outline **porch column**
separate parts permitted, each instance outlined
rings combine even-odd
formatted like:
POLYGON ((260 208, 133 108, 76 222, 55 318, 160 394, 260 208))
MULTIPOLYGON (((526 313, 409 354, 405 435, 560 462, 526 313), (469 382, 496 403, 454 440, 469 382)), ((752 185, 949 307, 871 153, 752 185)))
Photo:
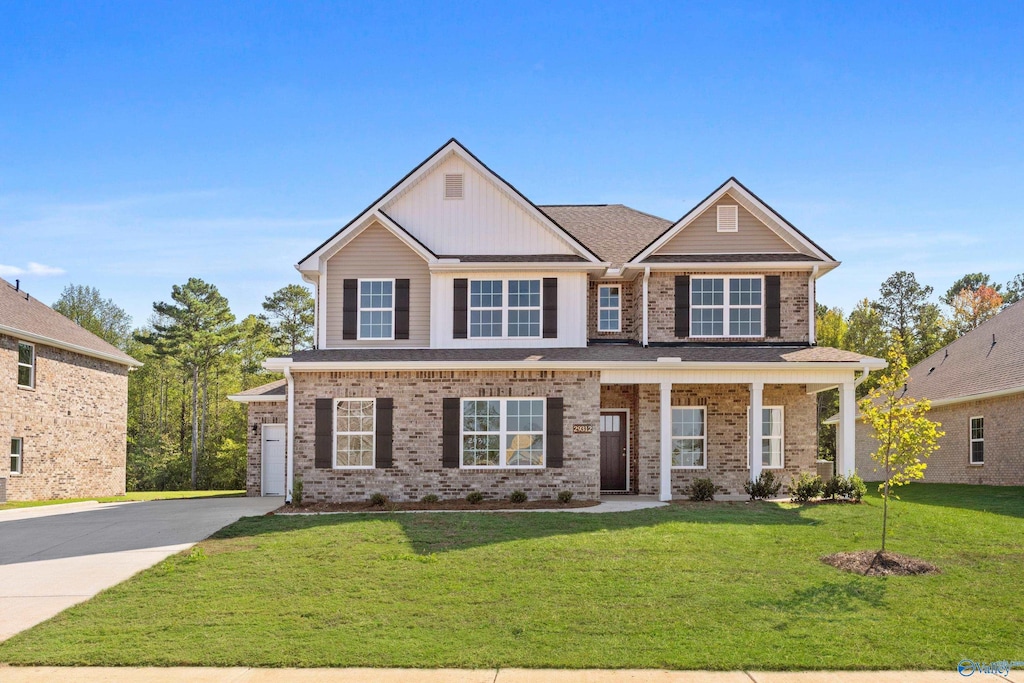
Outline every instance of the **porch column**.
POLYGON ((855 383, 846 381, 839 386, 839 421, 837 427, 837 454, 836 473, 845 476, 849 476, 855 472, 855 434, 856 412, 855 383))
POLYGON ((672 419, 671 396, 672 382, 661 382, 660 387, 661 452, 660 465, 660 476, 659 499, 666 502, 672 500, 671 479, 672 445, 672 419))
POLYGON ((750 386, 750 408, 748 422, 750 474, 751 481, 755 481, 761 476, 763 453, 762 425, 763 399, 763 382, 752 382, 750 386))

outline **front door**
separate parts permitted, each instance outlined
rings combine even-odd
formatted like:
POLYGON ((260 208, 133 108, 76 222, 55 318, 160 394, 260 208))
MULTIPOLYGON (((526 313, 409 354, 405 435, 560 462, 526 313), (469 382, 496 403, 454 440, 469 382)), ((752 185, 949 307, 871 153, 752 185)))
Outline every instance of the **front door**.
POLYGON ((280 496, 285 494, 285 447, 286 429, 285 425, 269 424, 264 424, 262 428, 262 496, 280 496))
POLYGON ((627 452, 626 419, 627 413, 623 411, 602 411, 600 419, 601 465, 601 491, 627 491, 627 452))

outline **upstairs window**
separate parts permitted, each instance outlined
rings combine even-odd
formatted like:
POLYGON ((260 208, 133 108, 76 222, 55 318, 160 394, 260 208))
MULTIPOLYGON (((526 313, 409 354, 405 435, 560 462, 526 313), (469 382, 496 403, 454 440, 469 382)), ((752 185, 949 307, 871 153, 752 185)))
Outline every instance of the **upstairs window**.
POLYGON ((619 332, 621 328, 621 291, 620 286, 599 286, 598 291, 598 332, 619 332))
POLYGON ((19 387, 30 388, 34 388, 35 374, 35 354, 34 345, 23 342, 18 342, 17 383, 19 387))
POLYGON ((972 417, 970 420, 970 440, 969 463, 972 465, 980 465, 984 464, 984 417, 972 417))
POLYGON ((690 337, 741 337, 754 338, 763 336, 763 277, 692 277, 690 283, 691 306, 690 311, 691 318, 690 337))
POLYGON ((11 438, 10 461, 10 474, 22 474, 22 463, 23 441, 21 437, 11 438))
POLYGON ((470 337, 501 337, 503 333, 503 280, 472 280, 470 284, 469 313, 470 318, 469 333, 470 337))
POLYGON ((717 232, 738 232, 738 207, 735 205, 723 205, 717 207, 717 232))
POLYGON ((393 324, 394 320, 394 280, 359 280, 359 332, 358 339, 394 339, 394 334, 393 324))
POLYGON ((541 280, 470 280, 469 285, 469 338, 541 338, 541 280))

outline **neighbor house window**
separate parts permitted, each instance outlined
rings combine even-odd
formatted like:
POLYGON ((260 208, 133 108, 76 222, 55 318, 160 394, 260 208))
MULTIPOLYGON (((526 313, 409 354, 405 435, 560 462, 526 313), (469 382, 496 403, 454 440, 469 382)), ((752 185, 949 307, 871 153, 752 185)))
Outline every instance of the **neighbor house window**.
POLYGON ((705 419, 706 413, 703 407, 672 408, 672 466, 682 468, 706 468, 706 428, 705 419))
POLYGON ((368 280, 359 280, 359 339, 393 339, 394 303, 394 280, 368 280))
POLYGON ((11 474, 22 474, 22 463, 23 441, 21 437, 11 438, 10 471, 11 474))
POLYGON ((17 382, 19 387, 33 388, 35 379, 35 352, 34 345, 19 341, 18 346, 17 382))
POLYGON ((979 465, 984 464, 984 417, 972 417, 970 420, 970 464, 975 465, 979 465))
POLYGON ((763 277, 693 277, 690 282, 691 328, 691 337, 763 337, 763 277))
POLYGON ((334 468, 373 468, 375 463, 375 401, 371 399, 337 399, 335 407, 335 445, 334 468))
POLYGON ((515 337, 539 338, 541 334, 541 280, 470 280, 469 285, 469 338, 515 337))
POLYGON ((504 467, 544 467, 544 399, 510 399, 463 399, 462 404, 462 450, 461 463, 464 468, 504 467))
POLYGON ((617 286, 599 286, 598 291, 598 332, 619 332, 621 328, 621 288, 617 286))
MULTIPOLYGON (((769 469, 783 468, 784 459, 784 412, 782 406, 767 406, 762 408, 761 432, 762 444, 762 468, 769 469)), ((749 433, 748 435, 748 447, 749 445, 749 433)), ((749 407, 747 414, 749 418, 749 407)))

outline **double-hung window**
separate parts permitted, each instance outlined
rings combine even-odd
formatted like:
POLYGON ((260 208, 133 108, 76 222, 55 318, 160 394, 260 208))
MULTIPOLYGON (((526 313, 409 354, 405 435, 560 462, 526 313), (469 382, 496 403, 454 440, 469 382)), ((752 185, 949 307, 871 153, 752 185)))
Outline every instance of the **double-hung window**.
POLYGON ((984 464, 984 417, 972 417, 970 420, 970 440, 969 463, 972 465, 980 465, 984 464))
MULTIPOLYGON (((760 428, 762 443, 762 469, 778 469, 784 466, 784 411, 782 406, 764 406, 762 410, 762 416, 760 428)), ((748 467, 751 460, 748 455, 748 467)), ((748 447, 749 445, 749 433, 748 435, 748 447)), ((749 418, 749 407, 747 413, 749 418)))
POLYGON ((681 468, 706 468, 706 424, 705 420, 706 412, 703 407, 673 407, 672 412, 672 467, 681 468))
POLYGON ((33 344, 22 342, 18 342, 17 385, 26 388, 34 388, 35 378, 35 349, 33 344))
POLYGON ((10 461, 10 474, 21 474, 23 465, 22 461, 23 445, 23 441, 21 437, 11 438, 10 461))
POLYGON ((691 318, 690 333, 691 337, 763 337, 763 277, 692 277, 690 283, 690 312, 691 318))
POLYGON ((619 332, 621 328, 621 288, 617 285, 612 286, 598 286, 598 332, 619 332))
POLYGON ((462 443, 461 464, 463 468, 507 467, 512 468, 544 467, 545 399, 462 399, 462 443))
POLYGON ((395 281, 391 279, 360 279, 359 284, 359 339, 394 339, 394 291, 395 281))
POLYGON ((541 338, 541 280, 469 280, 469 338, 541 338))
POLYGON ((375 464, 375 399, 335 399, 335 441, 334 468, 372 468, 375 464))

